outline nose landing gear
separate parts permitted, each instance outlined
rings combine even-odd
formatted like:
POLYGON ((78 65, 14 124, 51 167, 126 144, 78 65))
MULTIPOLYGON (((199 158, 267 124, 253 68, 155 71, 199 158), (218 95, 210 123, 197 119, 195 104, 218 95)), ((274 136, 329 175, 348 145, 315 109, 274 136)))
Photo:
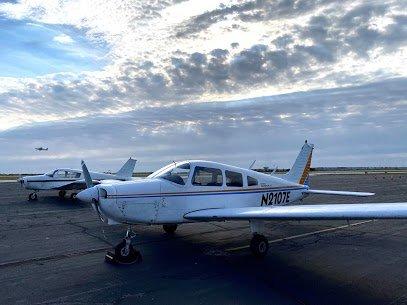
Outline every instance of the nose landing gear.
POLYGON ((127 230, 125 238, 120 243, 116 245, 113 252, 108 251, 105 256, 105 260, 109 263, 120 264, 132 264, 137 263, 142 261, 142 257, 140 252, 135 249, 131 243, 131 240, 136 236, 131 234, 131 226, 127 230))
POLYGON ((177 224, 164 224, 163 227, 164 231, 168 234, 174 234, 177 228, 177 224))
POLYGON ((64 190, 60 190, 58 194, 58 196, 62 199, 64 199, 66 194, 66 191, 64 190))
POLYGON ((30 193, 28 197, 28 200, 31 201, 36 201, 38 200, 38 196, 36 192, 32 192, 34 193, 30 193))

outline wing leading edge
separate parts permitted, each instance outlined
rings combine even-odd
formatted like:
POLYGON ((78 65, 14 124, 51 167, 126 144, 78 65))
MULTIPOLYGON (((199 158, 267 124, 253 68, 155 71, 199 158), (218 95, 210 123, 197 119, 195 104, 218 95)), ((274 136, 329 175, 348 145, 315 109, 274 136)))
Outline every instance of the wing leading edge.
POLYGON ((374 193, 366 192, 362 192, 342 191, 337 191, 327 190, 323 190, 307 189, 309 190, 305 190, 304 193, 311 194, 317 194, 332 195, 351 196, 363 197, 372 196, 376 194, 374 193))
POLYGON ((185 214, 184 218, 191 220, 210 221, 235 220, 249 220, 253 219, 266 220, 339 220, 343 219, 347 220, 356 219, 398 219, 407 218, 407 202, 399 203, 379 203, 357 204, 335 204, 313 205, 282 206, 268 207, 227 208, 220 208, 199 210, 185 214))

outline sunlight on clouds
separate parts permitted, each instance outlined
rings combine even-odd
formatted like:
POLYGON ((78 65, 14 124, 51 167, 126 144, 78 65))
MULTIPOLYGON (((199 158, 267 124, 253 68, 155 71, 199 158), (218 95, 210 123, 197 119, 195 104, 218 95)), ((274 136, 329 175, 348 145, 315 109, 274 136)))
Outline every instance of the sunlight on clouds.
MULTIPOLYGON (((211 103, 294 92, 341 87, 402 76, 406 76, 407 48, 403 39, 402 22, 394 16, 399 13, 396 1, 383 2, 345 1, 341 4, 322 1, 318 5, 311 1, 303 7, 287 3, 260 1, 233 1, 222 4, 215 0, 159 1, 126 0, 119 2, 112 0, 83 0, 63 1, 23 0, 16 3, 0 3, 0 15, 37 25, 69 26, 85 34, 87 39, 93 43, 107 45, 106 54, 87 54, 89 50, 76 48, 77 37, 63 33, 54 37, 53 41, 64 45, 64 52, 92 59, 106 58, 108 62, 100 71, 73 74, 61 73, 33 79, 0 79, 0 103, 7 105, 1 116, 1 130, 35 122, 41 122, 104 114, 114 115, 148 107, 169 107, 205 101, 211 103), (42 112, 35 112, 40 107, 42 112)), ((336 120, 349 116, 353 112, 344 112, 336 120)), ((288 114, 282 113, 279 119, 288 121, 288 114)))

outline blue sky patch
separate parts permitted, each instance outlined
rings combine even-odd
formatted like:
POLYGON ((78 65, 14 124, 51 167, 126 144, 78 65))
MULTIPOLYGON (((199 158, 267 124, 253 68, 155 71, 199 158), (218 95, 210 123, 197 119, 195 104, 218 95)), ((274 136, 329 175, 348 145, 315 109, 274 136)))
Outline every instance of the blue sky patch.
POLYGON ((97 44, 87 39, 84 33, 70 26, 51 25, 35 23, 25 20, 20 21, 12 20, 0 16, 0 77, 33 77, 51 73, 66 72, 76 72, 97 70, 103 67, 107 62, 106 54, 108 53, 107 45, 97 44))

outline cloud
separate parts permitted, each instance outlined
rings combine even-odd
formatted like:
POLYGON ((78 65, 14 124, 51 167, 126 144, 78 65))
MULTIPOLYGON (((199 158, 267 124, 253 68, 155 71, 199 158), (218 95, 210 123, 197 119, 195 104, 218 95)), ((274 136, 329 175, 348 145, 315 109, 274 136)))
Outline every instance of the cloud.
MULTIPOLYGON (((0 4, 0 14, 7 22, 53 30, 47 41, 53 41, 52 56, 69 60, 77 65, 72 70, 49 56, 36 65, 17 69, 15 73, 37 69, 45 63, 61 69, 45 75, 27 78, 27 74, 12 78, 0 74, 0 131, 22 126, 26 133, 46 127, 48 122, 56 130, 68 124, 78 131, 79 125, 85 124, 94 137, 104 123, 110 130, 127 130, 118 120, 128 120, 128 127, 142 125, 134 136, 145 147, 153 147, 151 136, 158 137, 165 131, 174 131, 167 137, 174 139, 185 132, 193 132, 202 143, 223 142, 220 137, 232 137, 233 132, 241 132, 240 141, 266 125, 282 132, 290 122, 290 130, 308 130, 299 122, 307 121, 315 130, 319 128, 329 134, 332 123, 347 122, 334 132, 355 140, 351 126, 356 127, 359 120, 351 120, 358 111, 367 111, 363 104, 353 102, 352 91, 368 104, 368 96, 361 93, 373 83, 380 84, 383 91, 400 90, 399 82, 406 77, 406 10, 402 1, 367 2, 358 0, 338 2, 329 0, 305 1, 243 1, 221 4, 217 1, 155 1, 151 2, 127 0, 119 3, 113 0, 93 1, 20 1, 0 4), (86 66, 93 58, 84 56, 93 50, 98 50, 95 61, 102 56, 104 65, 86 66), (334 105, 315 95, 318 89, 329 89, 330 94, 324 93, 325 98, 336 99, 334 105), (226 114, 241 104, 247 105, 230 117, 226 114), (346 95, 346 101, 338 98, 330 93, 346 95), (172 120, 164 119, 155 112, 161 112, 172 120), (74 47, 81 43, 87 47, 80 50, 74 47), (241 100, 234 103, 223 103, 232 100, 241 100), (310 102, 314 97, 319 103, 310 102), (193 108, 193 115, 186 113, 193 108), (94 126, 91 119, 100 124, 94 126), (207 121, 200 118, 207 115, 207 121), (116 122, 112 126, 108 120, 116 122)), ((379 118, 388 115, 387 109, 375 98, 379 118)), ((40 54, 43 49, 32 43, 29 54, 40 54)), ((397 101, 390 99, 393 106, 404 110, 401 97, 397 101)), ((110 136, 93 144, 99 146, 103 141, 115 143, 115 136, 110 136)), ((16 54, 16 48, 12 45, 6 54, 16 54)), ((383 127, 383 135, 397 127, 383 127)), ((164 142, 163 147, 171 147, 164 138, 153 138, 164 142)), ((239 148, 245 145, 232 142, 233 147, 239 148)), ((370 129, 361 123, 364 133, 370 129)), ((267 135, 283 140, 275 133, 267 135)), ((315 136, 325 138, 322 131, 315 136)), ((211 153, 200 147, 208 157, 211 153)), ((87 133, 78 132, 84 139, 87 133)), ((389 100, 383 95, 379 95, 385 101, 389 100)), ((100 158, 96 149, 92 152, 100 158)))
POLYGON ((404 136, 404 122, 407 109, 406 92, 407 78, 398 78, 369 84, 338 89, 329 89, 216 103, 205 102, 192 105, 175 105, 158 108, 147 108, 114 115, 102 115, 31 125, 0 133, 1 140, 8 144, 0 153, 3 162, 0 171, 10 171, 17 166, 22 170, 42 171, 59 166, 78 166, 81 158, 88 159, 97 170, 116 169, 129 155, 141 160, 137 170, 151 170, 174 160, 193 158, 209 159, 247 167, 252 159, 257 159, 260 165, 269 165, 277 163, 281 168, 290 166, 305 138, 317 145, 313 164, 317 166, 348 165, 358 166, 363 165, 381 166, 388 165, 407 166, 404 136), (46 146, 50 148, 48 154, 38 154, 33 151, 34 146, 46 146))
POLYGON ((59 43, 64 44, 70 44, 74 42, 74 40, 69 36, 65 34, 61 34, 59 35, 54 37, 53 40, 59 43))

